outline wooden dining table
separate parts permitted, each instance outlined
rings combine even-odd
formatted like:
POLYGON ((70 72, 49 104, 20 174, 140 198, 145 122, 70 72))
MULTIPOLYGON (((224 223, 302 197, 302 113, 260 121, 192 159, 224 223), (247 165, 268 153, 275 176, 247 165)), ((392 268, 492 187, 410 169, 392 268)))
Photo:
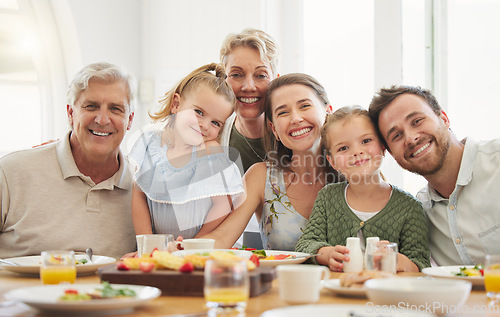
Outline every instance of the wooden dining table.
MULTIPOLYGON (((162 316, 197 313, 206 311, 204 298, 200 296, 161 296, 143 305, 125 313, 118 313, 105 316, 137 316, 141 317, 162 316)), ((39 311, 22 304, 8 303, 4 296, 6 292, 17 288, 41 285, 40 277, 23 275, 0 270, 0 316, 55 316, 50 313, 39 311)), ((278 282, 276 278, 267 292, 249 299, 245 315, 250 317, 259 316, 266 311, 291 305, 280 299, 278 282)), ((478 311, 477 307, 485 307, 487 303, 486 294, 484 288, 473 288, 466 302, 466 309, 461 309, 469 313, 459 314, 448 314, 444 316, 462 316, 466 317, 487 316, 500 316, 500 311, 489 313, 478 311)), ((365 298, 338 296, 329 289, 323 288, 320 294, 320 300, 314 304, 371 305, 369 299, 365 298)), ((75 283, 81 284, 94 283, 100 283, 100 278, 95 274, 83 276, 78 276, 75 283)), ((422 273, 398 273, 398 276, 422 276, 422 273)), ((342 273, 330 272, 330 278, 338 278, 342 273)))

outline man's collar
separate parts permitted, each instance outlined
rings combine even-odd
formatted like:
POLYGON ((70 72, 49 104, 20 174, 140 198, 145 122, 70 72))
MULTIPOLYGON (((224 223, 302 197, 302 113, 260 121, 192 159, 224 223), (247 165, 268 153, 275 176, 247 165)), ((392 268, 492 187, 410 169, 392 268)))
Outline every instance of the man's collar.
MULTIPOLYGON (((64 138, 60 140, 56 146, 56 154, 64 180, 70 177, 80 177, 86 181, 91 179, 83 174, 79 170, 76 164, 71 150, 70 141, 71 131, 69 131, 64 138)), ((114 186, 126 190, 132 189, 132 180, 127 159, 120 150, 118 157, 120 166, 117 172, 113 176, 98 185, 111 189, 114 186)))

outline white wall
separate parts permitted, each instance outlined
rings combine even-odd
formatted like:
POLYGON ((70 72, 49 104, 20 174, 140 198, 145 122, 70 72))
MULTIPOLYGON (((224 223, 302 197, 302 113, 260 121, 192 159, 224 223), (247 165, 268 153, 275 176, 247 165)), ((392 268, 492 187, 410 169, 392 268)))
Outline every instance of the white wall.
POLYGON ((82 65, 79 65, 75 72, 81 67, 92 62, 106 61, 125 66, 132 72, 140 77, 141 65, 141 35, 142 23, 141 14, 142 6, 140 0, 87 0, 83 1, 79 0, 68 0, 73 16, 80 48, 81 59, 82 65))
MULTIPOLYGON (((296 36, 301 39, 301 23, 295 23, 296 27, 285 30, 283 26, 288 24, 287 18, 293 18, 300 14, 301 0, 287 1, 286 7, 284 1, 246 0, 183 0, 142 0, 144 26, 141 39, 142 47, 142 64, 144 84, 153 83, 152 98, 145 98, 141 116, 141 123, 147 122, 148 118, 144 116, 145 111, 156 106, 158 101, 174 84, 191 71, 202 65, 219 61, 219 53, 222 42, 229 33, 239 32, 246 28, 251 27, 261 29, 269 33, 280 43, 286 42, 296 46, 295 50, 300 50, 297 41, 282 41, 286 37, 296 36)), ((297 71, 297 58, 301 54, 295 54, 292 47, 283 47, 287 52, 283 57, 280 70, 297 71)))
POLYGON ((282 46, 283 52, 279 70, 284 73, 302 71, 302 0, 282 0, 276 1, 254 0, 86 0, 67 0, 72 13, 81 56, 81 65, 68 65, 74 68, 73 73, 86 64, 102 60, 122 65, 126 67, 137 76, 142 92, 131 133, 150 121, 147 112, 157 107, 159 99, 180 79, 194 69, 205 64, 219 61, 219 50, 224 38, 230 33, 239 32, 248 27, 261 29, 272 35, 282 46))

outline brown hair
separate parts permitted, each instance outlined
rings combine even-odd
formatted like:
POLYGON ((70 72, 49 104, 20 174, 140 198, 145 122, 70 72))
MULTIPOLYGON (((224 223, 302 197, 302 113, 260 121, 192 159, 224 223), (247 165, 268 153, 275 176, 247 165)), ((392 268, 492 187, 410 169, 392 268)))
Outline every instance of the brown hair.
POLYGON ((386 142, 385 138, 381 135, 379 125, 379 117, 381 112, 388 106, 399 96, 405 94, 412 94, 423 98, 432 109, 438 116, 441 114, 442 109, 434 95, 430 91, 417 86, 394 85, 389 88, 382 88, 373 98, 369 107, 369 115, 375 127, 380 139, 386 148, 390 150, 386 142))
MULTIPOLYGON (((315 78, 309 75, 301 73, 291 73, 279 77, 273 80, 269 85, 265 100, 264 109, 266 124, 264 125, 263 142, 269 160, 274 163, 280 168, 285 169, 290 169, 289 165, 290 165, 293 153, 292 150, 284 146, 281 142, 277 140, 269 124, 273 122, 271 98, 274 91, 281 87, 290 85, 299 84, 311 88, 322 103, 326 107, 329 103, 328 97, 325 89, 315 78)), ((338 178, 338 172, 330 168, 323 151, 322 154, 324 171, 327 176, 327 182, 335 182, 338 178)))

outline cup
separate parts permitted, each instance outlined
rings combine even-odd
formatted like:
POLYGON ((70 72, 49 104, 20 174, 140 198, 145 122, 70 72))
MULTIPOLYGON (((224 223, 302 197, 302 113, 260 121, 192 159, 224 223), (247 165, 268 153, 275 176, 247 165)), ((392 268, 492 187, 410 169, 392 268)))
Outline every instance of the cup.
POLYGON ((74 283, 76 279, 76 260, 74 251, 41 251, 41 258, 40 277, 43 284, 74 283))
POLYGON ((178 241, 177 244, 179 244, 184 250, 205 249, 214 249, 215 240, 213 239, 185 239, 182 241, 178 241))
POLYGON ((171 234, 147 234, 143 235, 136 235, 137 248, 139 258, 143 255, 149 255, 156 249, 160 251, 166 251, 173 252, 176 250, 175 245, 174 236, 171 234))
POLYGON ((366 269, 371 270, 387 272, 395 274, 397 269, 397 260, 398 248, 397 243, 394 243, 382 241, 377 243, 367 245, 366 251, 366 269))
POLYGON ((324 266, 302 264, 280 265, 276 267, 279 285, 279 294, 281 299, 286 302, 292 304, 300 304, 313 303, 319 301, 320 291, 322 287, 322 280, 326 282, 329 278, 330 272, 328 268, 324 266))
POLYGON ((490 304, 498 304, 500 301, 500 254, 489 254, 485 256, 484 273, 484 281, 486 293, 489 300, 490 300, 490 304))
POLYGON ((247 261, 231 260, 207 260, 205 265, 204 278, 204 294, 207 307, 214 313, 223 312, 223 313, 230 312, 243 313, 246 307, 250 291, 249 277, 247 269, 247 261))

